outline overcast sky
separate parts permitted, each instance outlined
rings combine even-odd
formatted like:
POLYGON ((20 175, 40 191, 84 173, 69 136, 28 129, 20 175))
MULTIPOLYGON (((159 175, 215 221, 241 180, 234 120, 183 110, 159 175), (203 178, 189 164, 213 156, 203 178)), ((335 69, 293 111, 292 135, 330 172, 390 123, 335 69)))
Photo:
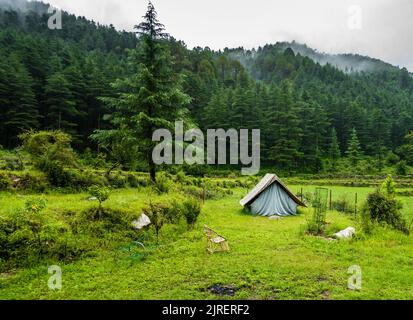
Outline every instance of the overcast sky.
MULTIPOLYGON (((242 46, 247 49, 270 43, 295 40, 323 52, 334 53, 357 53, 381 59, 413 71, 413 0, 201 0, 153 0, 161 22, 165 24, 168 32, 176 38, 182 40, 191 48, 195 46, 208 46, 213 49, 242 46)), ((147 0, 42 0, 65 10, 105 24, 113 24, 116 28, 131 31, 146 11, 147 0)))

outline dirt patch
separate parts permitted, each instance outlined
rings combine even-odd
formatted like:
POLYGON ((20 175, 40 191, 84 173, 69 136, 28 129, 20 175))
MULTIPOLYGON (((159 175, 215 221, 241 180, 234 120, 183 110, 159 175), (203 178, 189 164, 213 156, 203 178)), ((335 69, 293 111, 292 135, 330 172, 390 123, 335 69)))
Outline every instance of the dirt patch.
POLYGON ((238 289, 234 287, 230 286, 223 286, 215 285, 208 288, 208 290, 212 293, 216 295, 225 296, 234 296, 236 292, 238 289))
POLYGON ((323 300, 330 300, 330 298, 331 292, 329 290, 326 290, 322 291, 321 295, 323 300))

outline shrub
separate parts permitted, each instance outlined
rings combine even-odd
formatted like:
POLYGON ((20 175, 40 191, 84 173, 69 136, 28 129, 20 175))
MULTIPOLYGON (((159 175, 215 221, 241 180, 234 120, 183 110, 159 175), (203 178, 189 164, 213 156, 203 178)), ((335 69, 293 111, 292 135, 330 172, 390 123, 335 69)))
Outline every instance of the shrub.
POLYGON ((72 166, 76 164, 76 156, 70 145, 71 141, 71 136, 68 134, 61 131, 29 131, 19 136, 23 143, 23 149, 29 153, 33 159, 37 167, 42 170, 49 162, 57 162, 65 166, 72 166))
POLYGON ((386 163, 390 166, 392 166, 396 164, 400 161, 400 157, 394 153, 393 152, 389 152, 387 156, 385 162, 386 160, 386 163))
POLYGON ((0 170, 3 170, 20 171, 24 170, 24 165, 20 157, 16 155, 4 155, 6 156, 2 156, 0 160, 0 170))
POLYGON ((96 198, 99 202, 99 208, 103 207, 102 206, 102 203, 108 199, 109 197, 110 190, 106 187, 94 185, 89 188, 89 192, 91 196, 96 198))
POLYGON ((8 190, 11 187, 11 183, 10 179, 8 175, 3 173, 0 173, 0 191, 8 190))
POLYGON ((16 183, 15 187, 19 189, 23 189, 32 191, 37 192, 45 192, 50 186, 47 177, 44 173, 38 172, 26 172, 16 178, 21 179, 16 183))
POLYGON ((136 174, 129 173, 126 177, 127 183, 129 186, 130 187, 134 188, 145 187, 149 186, 150 182, 149 179, 144 177, 138 176, 136 174))
POLYGON ((394 198, 396 194, 396 185, 391 175, 388 175, 387 177, 382 184, 381 189, 384 193, 388 195, 389 197, 394 198))
POLYGON ((67 187, 71 185, 72 177, 68 171, 64 169, 63 165, 61 165, 61 163, 57 161, 50 161, 52 162, 47 162, 42 165, 42 171, 44 171, 48 179, 48 180, 53 186, 58 187, 67 187))
POLYGON ((17 210, 6 217, 1 217, 0 230, 0 256, 4 265, 10 267, 27 265, 34 261, 39 262, 42 258, 53 255, 56 244, 59 240, 58 238, 61 233, 63 227, 46 216, 43 212, 46 206, 46 201, 41 198, 34 198, 27 201, 23 208, 17 210))
POLYGON ((127 177, 126 177, 119 173, 115 174, 117 175, 111 175, 107 176, 109 183, 113 188, 124 188, 127 186, 128 182, 127 177))
POLYGON ((196 222, 201 212, 201 206, 200 201, 192 198, 189 198, 182 203, 182 214, 185 218, 188 225, 188 227, 192 229, 196 222))
POLYGON ((162 173, 158 175, 158 176, 155 183, 153 185, 155 191, 159 194, 161 194, 168 193, 171 189, 173 185, 171 180, 168 178, 166 174, 162 173))
POLYGON ((161 229, 165 223, 167 219, 167 216, 168 206, 162 203, 153 203, 151 202, 150 204, 143 209, 143 213, 148 216, 151 221, 151 225, 154 227, 157 239, 157 242, 159 239, 159 233, 161 229))
POLYGON ((398 162, 395 167, 395 173, 398 175, 403 176, 407 174, 408 170, 407 164, 406 161, 402 160, 403 161, 398 162))
POLYGON ((163 205, 165 209, 164 211, 165 221, 172 224, 177 223, 179 221, 183 214, 182 206, 182 202, 181 201, 177 199, 173 199, 168 203, 163 204, 163 205))
POLYGON ((130 214, 124 211, 116 210, 108 208, 100 208, 92 207, 76 214, 70 223, 71 228, 74 234, 87 234, 100 239, 103 239, 110 234, 119 238, 120 239, 131 238, 136 234, 131 223, 133 218, 130 214))
MULTIPOLYGON (((192 197, 199 199, 202 199, 203 195, 203 189, 199 188, 195 186, 186 186, 182 188, 181 187, 181 191, 185 194, 192 197)), ((206 196, 206 191, 205 194, 206 196)))
POLYGON ((185 172, 183 171, 179 171, 175 176, 175 178, 176 182, 181 183, 185 183, 187 182, 187 178, 185 172))
POLYGON ((376 191, 368 195, 367 199, 364 205, 363 205, 361 217, 362 217, 362 226, 365 231, 369 232, 373 226, 372 223, 383 223, 388 225, 409 235, 409 231, 407 224, 400 211, 402 208, 402 204, 394 197, 380 190, 376 190, 376 191))

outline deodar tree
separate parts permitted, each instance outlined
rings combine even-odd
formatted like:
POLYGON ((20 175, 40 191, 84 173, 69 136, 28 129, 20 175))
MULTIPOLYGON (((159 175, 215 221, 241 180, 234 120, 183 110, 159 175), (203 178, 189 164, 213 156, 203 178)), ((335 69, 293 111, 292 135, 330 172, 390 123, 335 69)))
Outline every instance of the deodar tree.
POLYGON ((153 131, 162 128, 173 130, 174 122, 183 118, 186 112, 185 106, 190 102, 190 97, 181 90, 182 76, 173 70, 173 62, 167 44, 168 34, 164 32, 166 28, 158 21, 156 10, 150 1, 143 22, 134 27, 140 40, 136 49, 129 51, 129 61, 131 73, 127 78, 119 79, 112 85, 117 93, 115 97, 101 98, 110 108, 112 113, 106 117, 114 126, 114 130, 98 130, 92 137, 106 147, 112 143, 119 143, 119 141, 127 141, 128 149, 123 150, 134 154, 147 164, 152 182, 156 181, 156 166, 152 158, 152 151, 155 145, 152 139, 153 131))

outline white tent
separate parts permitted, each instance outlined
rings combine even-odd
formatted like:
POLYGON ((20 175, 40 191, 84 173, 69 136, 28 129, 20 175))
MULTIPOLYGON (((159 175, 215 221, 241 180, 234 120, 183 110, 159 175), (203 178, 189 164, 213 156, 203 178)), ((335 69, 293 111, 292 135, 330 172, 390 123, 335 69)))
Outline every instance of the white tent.
POLYGON ((306 207, 306 205, 284 185, 277 175, 273 174, 266 174, 264 177, 249 194, 240 201, 240 204, 250 210, 252 214, 264 216, 272 216, 276 215, 281 216, 295 215, 297 211, 297 206, 302 206, 306 207))

